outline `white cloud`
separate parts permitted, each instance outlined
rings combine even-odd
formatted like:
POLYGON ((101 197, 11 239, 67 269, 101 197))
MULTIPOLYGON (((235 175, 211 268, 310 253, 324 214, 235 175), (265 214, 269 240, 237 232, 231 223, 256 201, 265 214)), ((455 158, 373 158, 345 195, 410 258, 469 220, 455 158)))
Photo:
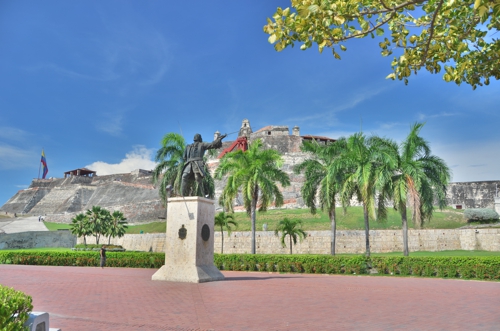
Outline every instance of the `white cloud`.
POLYGON ((0 170, 13 169, 17 169, 27 167, 31 167, 38 164, 36 159, 32 151, 26 150, 10 145, 5 144, 0 146, 0 170))
POLYGON ((109 134, 113 136, 118 136, 122 133, 123 125, 123 115, 119 111, 114 113, 105 113, 101 114, 102 119, 97 123, 96 127, 98 130, 109 134))
POLYGON ((441 113, 429 115, 421 113, 418 114, 419 121, 424 121, 430 118, 448 117, 453 116, 457 116, 461 114, 459 113, 455 113, 443 112, 441 113))
POLYGON ((327 100, 327 106, 318 108, 318 109, 325 108, 329 110, 314 113, 308 116, 303 116, 285 119, 285 122, 290 123, 297 123, 298 126, 310 125, 318 127, 319 126, 323 127, 337 125, 339 121, 336 116, 336 113, 354 108, 359 104, 364 102, 384 92, 389 89, 386 85, 385 87, 373 88, 368 88, 355 94, 350 96, 346 96, 344 101, 336 101, 332 103, 336 106, 331 106, 332 102, 327 100))
POLYGON ((13 141, 22 141, 29 137, 30 135, 31 134, 23 130, 17 128, 7 127, 0 127, 0 138, 1 138, 13 141))
POLYGON ((126 154, 125 158, 121 160, 121 162, 116 164, 112 164, 101 161, 98 161, 86 166, 85 167, 91 170, 96 171, 97 175, 106 175, 124 173, 128 173, 134 170, 139 169, 152 170, 157 164, 153 161, 152 161, 154 150, 141 145, 133 146, 133 150, 126 154))

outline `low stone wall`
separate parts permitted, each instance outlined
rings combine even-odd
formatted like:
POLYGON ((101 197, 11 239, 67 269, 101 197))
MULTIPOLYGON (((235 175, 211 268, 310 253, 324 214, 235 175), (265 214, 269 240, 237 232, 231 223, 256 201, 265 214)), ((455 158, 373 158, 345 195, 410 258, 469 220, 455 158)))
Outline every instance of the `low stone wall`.
MULTIPOLYGON (((409 230, 409 251, 473 250, 500 251, 500 229, 454 229, 452 230, 409 230)), ((129 234, 121 238, 112 239, 111 243, 121 245, 128 250, 160 252, 164 251, 165 234, 138 234, 134 235, 129 234)), ((403 250, 402 241, 402 232, 390 230, 372 230, 370 234, 371 253, 382 253, 403 250)), ((330 231, 309 231, 307 238, 293 247, 293 254, 330 254, 330 231)), ((337 231, 336 253, 340 254, 347 253, 360 254, 365 252, 365 235, 363 230, 337 231)), ((278 237, 271 231, 258 231, 256 239, 256 252, 264 254, 289 254, 289 247, 283 248, 278 237)), ((249 253, 251 245, 251 232, 232 232, 231 237, 224 233, 224 253, 249 253)), ((221 253, 221 232, 215 232, 215 253, 221 253)), ((87 243, 95 243, 94 238, 87 238, 87 243)), ((83 243, 83 239, 79 238, 77 243, 83 243)), ((107 239, 101 241, 107 243, 107 239)))
POLYGON ((10 233, 12 234, 0 233, 0 249, 13 249, 32 248, 55 247, 73 248, 76 243, 76 237, 68 231, 32 231, 33 232, 10 233))

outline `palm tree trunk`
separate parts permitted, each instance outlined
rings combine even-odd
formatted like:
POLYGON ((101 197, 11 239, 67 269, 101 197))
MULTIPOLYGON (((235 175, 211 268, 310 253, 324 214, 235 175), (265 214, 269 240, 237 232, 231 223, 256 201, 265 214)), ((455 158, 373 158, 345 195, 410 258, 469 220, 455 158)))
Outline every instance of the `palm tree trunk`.
POLYGON ((108 239, 108 245, 110 245, 111 235, 110 235, 108 239))
POLYGON ((335 255, 336 241, 336 215, 335 206, 331 211, 330 209, 329 215, 331 223, 331 255, 335 255))
POLYGON ((87 246, 86 241, 86 236, 85 235, 83 236, 84 242, 84 246, 86 247, 87 246))
POLYGON ((370 251, 369 232, 369 227, 368 208, 365 202, 363 205, 364 220, 365 226, 365 239, 366 251, 365 255, 368 257, 370 257, 370 251))
POLYGON ((256 208, 257 204, 258 194, 256 198, 256 196, 254 196, 251 202, 251 231, 252 233, 251 254, 256 254, 256 208))
POLYGON ((408 239, 408 233, 407 214, 406 209, 404 206, 401 210, 402 223, 403 239, 403 250, 404 256, 409 256, 408 239))
POLYGON ((224 243, 223 229, 222 224, 221 227, 221 254, 223 254, 223 241, 224 243))
POLYGON ((292 255, 292 237, 293 236, 289 235, 290 239, 290 255, 292 255))

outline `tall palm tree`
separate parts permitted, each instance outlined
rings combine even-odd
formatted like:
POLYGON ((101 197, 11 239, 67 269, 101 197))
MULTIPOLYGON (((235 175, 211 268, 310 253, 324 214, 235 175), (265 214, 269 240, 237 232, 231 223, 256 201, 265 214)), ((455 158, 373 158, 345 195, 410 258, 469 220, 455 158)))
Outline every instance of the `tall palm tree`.
POLYGON ((297 237, 299 237, 301 241, 307 236, 307 233, 301 229, 302 222, 299 220, 291 220, 287 218, 282 219, 284 220, 279 221, 275 231, 275 236, 279 236, 280 231, 281 233, 280 242, 281 240, 282 247, 286 247, 285 238, 289 235, 290 253, 292 255, 292 241, 295 245, 297 242, 297 237))
POLYGON ((118 211, 114 211, 111 215, 109 225, 107 229, 108 241, 108 246, 110 243, 111 237, 117 237, 119 238, 123 237, 125 233, 127 228, 128 228, 126 220, 122 212, 118 211))
POLYGON ((310 208, 312 214, 316 214, 316 197, 319 197, 320 208, 327 211, 331 224, 331 255, 335 255, 336 237, 336 195, 341 189, 343 173, 341 169, 336 168, 336 161, 341 155, 346 143, 346 138, 341 138, 335 142, 325 145, 320 144, 316 141, 304 141, 301 147, 302 152, 310 153, 310 157, 294 167, 294 173, 299 173, 304 172, 305 176, 305 181, 301 189, 302 196, 306 205, 310 208))
POLYGON ((394 208, 401 213, 403 237, 403 250, 404 256, 409 256, 408 241, 408 233, 407 210, 408 206, 412 211, 412 220, 418 229, 425 221, 431 219, 434 208, 434 203, 437 202, 440 209, 446 207, 446 187, 451 177, 450 170, 444 161, 440 158, 431 154, 429 143, 419 136, 420 131, 425 123, 416 123, 411 126, 410 132, 406 139, 399 147, 398 162, 397 169, 392 178, 391 185, 391 196, 394 203, 394 208))
POLYGON ((383 219, 387 216, 384 195, 379 196, 378 203, 377 216, 375 206, 377 188, 382 188, 393 172, 397 161, 392 150, 386 140, 375 136, 367 137, 362 132, 351 135, 346 141, 345 150, 335 163, 337 168, 345 171, 345 175, 342 187, 342 200, 344 205, 348 205, 354 195, 362 205, 365 230, 365 255, 370 257, 369 226, 369 217, 383 219))
MULTIPOLYGON (((159 195, 165 207, 169 194, 169 187, 170 185, 173 195, 181 195, 181 190, 182 174, 185 162, 183 156, 186 145, 185 140, 182 135, 175 133, 168 133, 162 138, 161 145, 162 147, 157 151, 155 159, 158 163, 153 172, 152 181, 154 185, 159 185, 159 195)), ((205 175, 203 179, 204 191, 212 199, 215 194, 215 185, 209 170, 205 163, 205 175)), ((201 195, 202 190, 196 186, 194 189, 197 193, 197 195, 201 195)))
POLYGON ((70 230, 72 234, 78 237, 83 237, 85 247, 87 245, 86 240, 86 236, 91 235, 92 233, 90 229, 89 223, 88 219, 85 214, 81 213, 77 215, 71 220, 72 222, 70 225, 70 230))
POLYGON ((175 133, 167 133, 162 139, 161 144, 161 148, 157 151, 155 159, 158 163, 153 172, 152 180, 154 185, 159 185, 159 191, 160 197, 165 206, 168 198, 168 186, 171 185, 173 193, 180 196, 180 190, 182 178, 182 172, 184 165, 183 155, 186 144, 182 135, 175 133))
POLYGON ((223 211, 224 212, 220 212, 215 216, 214 225, 214 226, 219 227, 220 227, 221 235, 221 254, 223 254, 224 234, 224 228, 227 232, 229 236, 230 235, 232 231, 232 230, 231 226, 235 226, 236 229, 238 225, 234 218, 232 214, 227 214, 223 211))
POLYGON ((275 150, 263 148, 263 144, 259 139, 250 144, 247 151, 238 150, 227 154, 223 157, 215 173, 215 177, 219 179, 228 174, 227 183, 221 195, 223 198, 221 202, 232 211, 232 206, 231 202, 236 198, 240 189, 243 197, 245 207, 251 218, 252 241, 251 248, 251 253, 255 254, 255 231, 257 205, 260 204, 259 211, 266 211, 268 207, 273 201, 276 207, 283 205, 283 196, 277 184, 278 182, 283 187, 290 185, 290 180, 288 175, 280 168, 283 164, 283 160, 280 154, 275 150))

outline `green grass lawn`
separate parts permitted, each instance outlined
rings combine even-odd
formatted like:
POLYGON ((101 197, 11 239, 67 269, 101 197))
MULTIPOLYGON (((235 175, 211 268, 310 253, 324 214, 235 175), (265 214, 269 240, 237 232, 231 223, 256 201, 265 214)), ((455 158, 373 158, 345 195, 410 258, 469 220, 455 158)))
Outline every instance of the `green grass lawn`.
MULTIPOLYGON (((330 221, 327 214, 321 211, 314 215, 310 213, 309 209, 278 209, 265 212, 257 212, 256 227, 258 231, 263 230, 263 223, 267 224, 268 231, 274 231, 279 221, 286 217, 293 219, 300 219, 303 223, 303 229, 307 231, 313 231, 330 230, 330 221)), ((431 220, 424 225, 424 229, 453 229, 461 227, 467 224, 463 219, 463 211, 459 211, 451 208, 447 208, 442 211, 438 210, 435 211, 431 220)), ((337 230, 364 230, 364 224, 362 207, 349 207, 345 214, 342 208, 337 208, 337 230)), ((388 219, 384 221, 370 220, 370 229, 376 230, 397 229, 401 229, 401 219, 399 213, 391 209, 388 212, 388 219)), ((160 221, 131 226, 127 229, 127 233, 134 234, 142 233, 165 233, 166 229, 166 221, 160 221)), ((233 214, 238 225, 237 231, 251 231, 251 225, 250 218, 244 211, 233 214)), ((69 224, 44 222, 50 231, 55 231, 59 229, 69 229, 69 224)), ((409 220, 409 229, 414 227, 409 220)))
MULTIPOLYGON (((282 209, 280 210, 270 210, 264 213, 257 213, 256 224, 257 230, 262 230, 263 223, 267 223, 269 232, 274 230, 279 221, 285 217, 302 220, 304 230, 308 231, 329 230, 331 226, 327 213, 320 211, 315 215, 311 214, 308 209, 282 209)), ((431 221, 425 224, 424 228, 429 229, 452 229, 464 226, 466 223, 463 219, 463 213, 451 208, 447 208, 442 211, 436 210, 431 221)), ((364 230, 364 225, 363 212, 362 207, 349 207, 345 214, 342 208, 337 208, 337 230, 364 230)), ((391 209, 388 212, 388 218, 384 221, 370 220, 370 229, 376 230, 397 229, 401 229, 401 218, 398 212, 391 209)), ((238 223, 238 231, 250 231, 251 227, 250 217, 245 213, 235 213, 235 219, 238 223)), ((414 228, 413 224, 409 223, 409 228, 414 228)))

